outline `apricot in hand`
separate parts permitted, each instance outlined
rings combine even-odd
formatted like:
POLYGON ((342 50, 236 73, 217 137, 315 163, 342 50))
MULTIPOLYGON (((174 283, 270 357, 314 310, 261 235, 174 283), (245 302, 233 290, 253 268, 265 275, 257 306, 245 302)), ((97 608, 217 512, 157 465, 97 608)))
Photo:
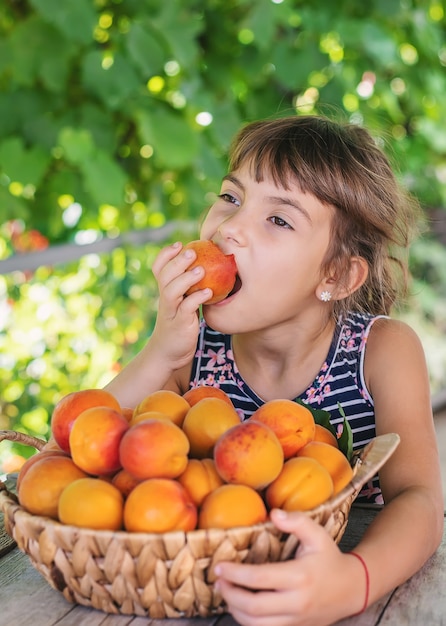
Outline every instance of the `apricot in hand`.
POLYGON ((204 277, 190 288, 186 293, 186 296, 201 289, 210 288, 213 293, 212 297, 204 304, 214 304, 226 298, 233 288, 236 280, 237 270, 234 255, 231 254, 227 255, 213 242, 209 240, 195 240, 185 245, 184 249, 191 249, 195 250, 197 257, 191 264, 188 269, 192 269, 197 266, 202 266, 205 271, 204 277))

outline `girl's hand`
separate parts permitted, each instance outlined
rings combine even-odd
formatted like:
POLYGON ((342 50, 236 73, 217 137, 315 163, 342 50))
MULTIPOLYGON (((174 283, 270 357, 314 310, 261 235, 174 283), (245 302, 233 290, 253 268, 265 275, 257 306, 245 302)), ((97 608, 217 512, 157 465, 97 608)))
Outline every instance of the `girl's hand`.
POLYGON ((152 269, 158 284, 159 292, 159 304, 157 318, 150 342, 152 352, 158 352, 163 361, 170 363, 172 370, 176 370, 186 365, 192 360, 196 347, 199 325, 198 310, 200 305, 210 298, 213 292, 209 289, 200 290, 186 297, 185 292, 204 276, 204 270, 201 266, 191 270, 187 269, 196 257, 196 252, 190 249, 183 250, 181 243, 177 243, 162 249, 155 260, 152 269))
POLYGON ((323 528, 303 513, 287 513, 276 510, 271 512, 271 518, 277 527, 286 532, 295 534, 300 541, 294 560, 284 562, 261 564, 219 563, 214 570, 218 576, 217 586, 228 606, 229 611, 242 626, 321 626, 331 624, 362 609, 366 590, 366 584, 362 566, 355 557, 341 552, 333 540, 323 528))

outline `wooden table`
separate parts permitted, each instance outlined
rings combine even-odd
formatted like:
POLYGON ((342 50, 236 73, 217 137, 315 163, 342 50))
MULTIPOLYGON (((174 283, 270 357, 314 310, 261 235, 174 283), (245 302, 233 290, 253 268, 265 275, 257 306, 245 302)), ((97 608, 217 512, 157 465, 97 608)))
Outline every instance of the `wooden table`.
MULTIPOLYGON (((0 546, 0 625, 13 626, 88 626, 238 626, 229 614, 207 619, 201 618, 153 620, 139 617, 108 615, 100 611, 68 603, 59 592, 52 589, 41 575, 31 565, 28 557, 15 547, 9 550, 0 546)), ((338 626, 405 626, 431 626, 446 625, 446 532, 441 545, 436 553, 417 574, 399 588, 371 606, 363 615, 338 622, 338 626)), ((340 545, 343 550, 350 550, 356 545, 370 521, 376 516, 377 510, 354 505, 350 513, 349 523, 340 545)))

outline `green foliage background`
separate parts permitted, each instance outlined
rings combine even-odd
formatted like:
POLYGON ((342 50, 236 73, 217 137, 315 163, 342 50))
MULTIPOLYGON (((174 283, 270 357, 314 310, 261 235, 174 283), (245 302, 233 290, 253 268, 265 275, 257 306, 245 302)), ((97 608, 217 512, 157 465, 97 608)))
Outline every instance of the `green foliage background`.
MULTIPOLYGON (((0 6, 0 259, 68 242, 80 244, 136 230, 155 229, 177 219, 197 222, 217 189, 226 166, 225 156, 231 137, 244 121, 296 112, 339 114, 369 128, 384 145, 405 183, 419 197, 428 219, 428 231, 414 246, 411 259, 415 297, 403 314, 424 338, 435 390, 444 378, 446 358, 439 347, 446 325, 446 256, 444 247, 446 192, 446 79, 445 6, 441 0, 330 0, 74 0, 4 0, 0 6)), ((103 385, 143 344, 151 330, 156 308, 156 287, 149 268, 160 244, 148 244, 138 247, 124 246, 106 254, 89 254, 77 261, 0 275, 0 426, 48 437, 51 410, 60 397, 75 389, 103 385)), ((29 455, 31 451, 3 443, 0 460, 15 451, 29 455)), ((173 232, 168 239, 190 237, 190 232, 173 232)))

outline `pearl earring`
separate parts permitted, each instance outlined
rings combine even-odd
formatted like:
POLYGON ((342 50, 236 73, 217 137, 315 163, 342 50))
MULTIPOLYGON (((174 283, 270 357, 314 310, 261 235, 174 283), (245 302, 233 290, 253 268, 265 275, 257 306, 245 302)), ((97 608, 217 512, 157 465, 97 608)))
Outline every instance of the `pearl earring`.
POLYGON ((320 300, 324 302, 329 302, 331 299, 332 295, 330 291, 325 290, 321 292, 320 296, 320 300))

